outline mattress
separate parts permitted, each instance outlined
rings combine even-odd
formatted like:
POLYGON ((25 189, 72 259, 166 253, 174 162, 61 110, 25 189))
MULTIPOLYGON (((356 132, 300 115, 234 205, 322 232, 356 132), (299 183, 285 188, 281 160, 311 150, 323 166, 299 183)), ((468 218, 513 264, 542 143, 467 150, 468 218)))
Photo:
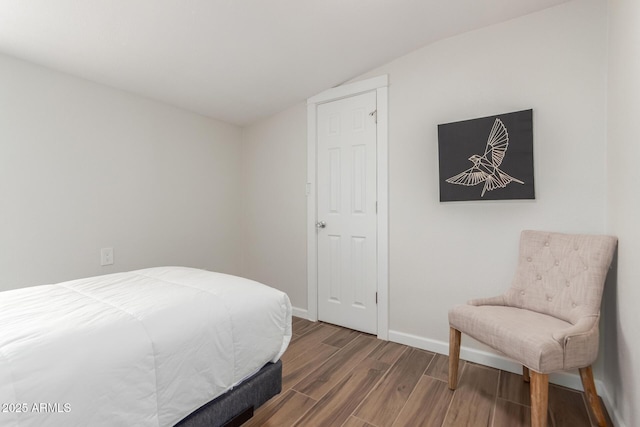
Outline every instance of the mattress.
POLYGON ((207 402, 223 394, 259 370, 265 363, 277 361, 286 349, 291 337, 291 305, 286 294, 262 284, 235 276, 181 267, 162 267, 95 277, 56 284, 0 292, 0 426, 171 426, 207 402))

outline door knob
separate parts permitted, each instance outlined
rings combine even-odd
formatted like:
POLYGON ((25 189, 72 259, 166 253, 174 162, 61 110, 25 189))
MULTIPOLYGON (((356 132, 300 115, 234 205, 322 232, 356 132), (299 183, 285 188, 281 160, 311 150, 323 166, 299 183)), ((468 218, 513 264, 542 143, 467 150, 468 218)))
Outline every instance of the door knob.
POLYGON ((326 225, 325 221, 319 221, 321 222, 317 222, 316 225, 317 228, 325 228, 326 226, 326 225))

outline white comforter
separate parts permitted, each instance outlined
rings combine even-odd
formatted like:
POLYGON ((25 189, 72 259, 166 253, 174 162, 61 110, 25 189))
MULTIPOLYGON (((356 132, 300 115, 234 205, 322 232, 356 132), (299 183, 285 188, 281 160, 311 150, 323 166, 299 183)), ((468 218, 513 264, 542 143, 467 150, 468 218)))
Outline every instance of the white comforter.
POLYGON ((186 268, 165 267, 148 269, 10 291, 0 292, 0 426, 172 426, 194 410, 231 388, 258 370, 268 361, 277 361, 287 347, 291 336, 291 306, 286 294, 256 282, 233 276, 186 268))

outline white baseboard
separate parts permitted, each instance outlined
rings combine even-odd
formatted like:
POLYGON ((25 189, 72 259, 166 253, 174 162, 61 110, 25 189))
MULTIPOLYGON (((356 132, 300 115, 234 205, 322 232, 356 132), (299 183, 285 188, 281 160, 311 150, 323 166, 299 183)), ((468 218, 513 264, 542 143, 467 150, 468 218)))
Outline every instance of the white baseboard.
MULTIPOLYGON (((522 374, 522 366, 512 360, 498 354, 488 352, 467 347, 461 346, 460 357, 464 360, 483 365, 518 374, 522 374)), ((390 330, 388 335, 390 341, 441 354, 448 355, 449 351, 449 343, 406 333, 390 330)), ((616 408, 607 389, 602 381, 595 379, 597 389, 604 402, 608 412, 616 426, 622 427, 626 427, 622 421, 619 412, 616 408)), ((552 383, 576 390, 583 391, 581 380, 578 374, 566 372, 550 374, 549 381, 552 383)))
POLYGON ((293 316, 305 319, 308 319, 308 311, 305 309, 298 308, 296 307, 292 307, 292 314, 293 316))

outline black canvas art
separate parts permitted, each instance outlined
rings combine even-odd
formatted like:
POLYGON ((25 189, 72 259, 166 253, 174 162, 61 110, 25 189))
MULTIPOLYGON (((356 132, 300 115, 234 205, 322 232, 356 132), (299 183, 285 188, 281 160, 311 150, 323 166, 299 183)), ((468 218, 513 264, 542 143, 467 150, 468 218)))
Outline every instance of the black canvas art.
POLYGON ((440 188, 440 201, 535 199, 533 164, 533 136, 532 109, 516 112, 457 122, 438 125, 439 166, 440 188))

